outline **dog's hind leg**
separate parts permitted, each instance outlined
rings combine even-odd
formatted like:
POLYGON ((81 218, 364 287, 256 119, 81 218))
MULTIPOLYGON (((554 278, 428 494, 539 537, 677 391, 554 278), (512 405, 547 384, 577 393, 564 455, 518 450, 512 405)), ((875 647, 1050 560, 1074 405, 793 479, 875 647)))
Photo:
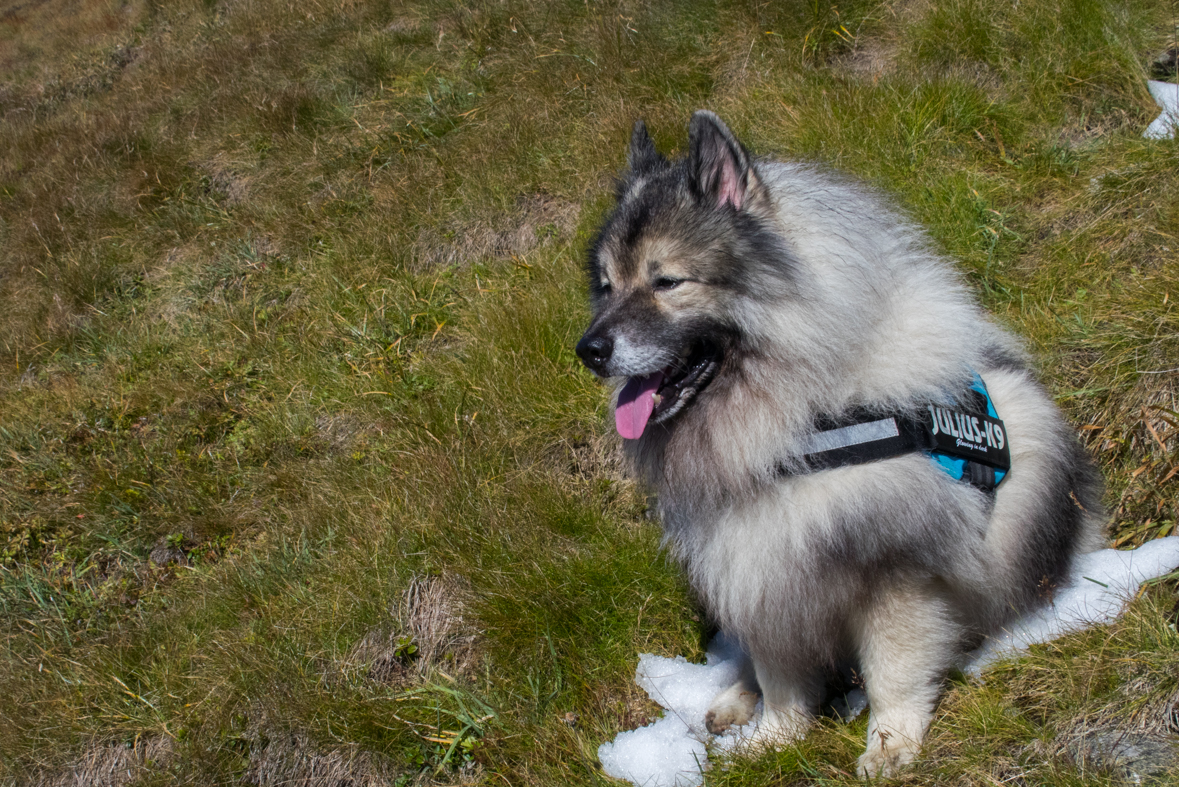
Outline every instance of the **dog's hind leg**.
POLYGON ((711 734, 721 734, 733 726, 742 726, 750 721, 760 697, 760 693, 752 661, 748 656, 743 654, 740 672, 736 682, 722 691, 713 699, 705 716, 705 726, 711 734))
POLYGON ((859 759, 857 772, 863 778, 892 775, 916 757, 932 717, 943 679, 957 651, 961 633, 953 619, 948 606, 932 586, 893 587, 876 599, 871 607, 853 623, 870 707, 866 750, 859 759))

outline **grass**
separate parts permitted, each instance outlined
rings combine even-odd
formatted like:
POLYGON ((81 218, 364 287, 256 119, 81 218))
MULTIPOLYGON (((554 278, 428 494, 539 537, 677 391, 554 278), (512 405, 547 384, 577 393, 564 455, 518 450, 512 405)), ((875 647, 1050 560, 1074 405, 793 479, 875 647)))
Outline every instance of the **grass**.
MULTIPOLYGON (((129 3, 0 3, 0 617, 0 781, 62 785, 69 774, 109 784, 597 784, 596 746, 656 711, 631 681, 638 651, 699 657, 708 631, 617 458, 601 391, 571 353, 587 317, 580 267, 587 241, 605 209, 633 120, 644 117, 663 150, 684 148, 686 117, 699 106, 717 109, 758 153, 802 157, 850 172, 894 196, 962 266, 988 308, 1030 343, 1044 376, 1106 472, 1114 544, 1131 545, 1175 531, 1177 449, 1179 147, 1139 138, 1157 112, 1143 84, 1151 61, 1177 35, 1174 5, 1137 0, 789 3, 557 2, 129 3)), ((1047 645, 978 682, 952 681, 922 760, 899 783, 1110 783, 1117 775, 1086 755, 1085 742, 1110 731, 1175 732, 1175 580, 1153 585, 1119 624, 1047 645)), ((864 721, 823 724, 795 749, 720 763, 709 784, 851 784, 864 721)))

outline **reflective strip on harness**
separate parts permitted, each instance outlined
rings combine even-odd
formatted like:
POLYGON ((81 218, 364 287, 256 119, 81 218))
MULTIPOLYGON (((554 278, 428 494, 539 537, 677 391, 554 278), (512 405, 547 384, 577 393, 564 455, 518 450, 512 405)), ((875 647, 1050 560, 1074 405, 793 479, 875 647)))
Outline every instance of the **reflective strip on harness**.
POLYGON ((897 437, 899 433, 895 418, 889 418, 856 424, 826 431, 813 433, 807 437, 804 454, 811 455, 856 445, 897 437))

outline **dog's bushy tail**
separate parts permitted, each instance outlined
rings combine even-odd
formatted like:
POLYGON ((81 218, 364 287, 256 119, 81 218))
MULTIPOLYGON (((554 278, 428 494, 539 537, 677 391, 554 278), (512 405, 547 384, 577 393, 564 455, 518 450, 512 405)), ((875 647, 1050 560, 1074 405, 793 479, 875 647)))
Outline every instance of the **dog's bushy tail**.
POLYGON ((1050 599, 1055 589, 1067 583, 1074 556, 1103 546, 1106 517, 1102 504, 1103 484, 1099 471, 1044 389, 1026 371, 1000 370, 986 374, 987 385, 1006 428, 1011 448, 1012 472, 997 491, 986 540, 995 559, 996 584, 993 602, 992 622, 998 624, 1050 599))

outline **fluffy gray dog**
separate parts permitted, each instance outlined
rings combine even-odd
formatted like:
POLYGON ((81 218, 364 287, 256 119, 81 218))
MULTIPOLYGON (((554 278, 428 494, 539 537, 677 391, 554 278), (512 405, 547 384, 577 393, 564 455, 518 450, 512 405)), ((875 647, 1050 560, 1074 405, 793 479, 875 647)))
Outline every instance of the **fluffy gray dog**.
POLYGON ((688 157, 670 162, 658 153, 643 124, 636 124, 616 203, 588 254, 593 320, 576 351, 593 373, 616 381, 615 420, 637 472, 656 492, 666 540, 715 623, 742 643, 751 661, 740 682, 716 696, 705 722, 714 733, 749 721, 760 694, 765 706, 755 739, 766 745, 802 736, 821 701, 827 676, 840 662, 857 664, 871 707, 866 750, 858 762, 861 776, 889 774, 915 757, 929 725, 943 679, 963 651, 1016 616, 1048 600, 1078 553, 1099 546, 1103 521, 1100 477, 1053 403, 1031 375, 1019 344, 984 315, 949 263, 932 251, 925 236, 864 186, 798 163, 754 159, 717 116, 701 110, 690 119, 688 157))

